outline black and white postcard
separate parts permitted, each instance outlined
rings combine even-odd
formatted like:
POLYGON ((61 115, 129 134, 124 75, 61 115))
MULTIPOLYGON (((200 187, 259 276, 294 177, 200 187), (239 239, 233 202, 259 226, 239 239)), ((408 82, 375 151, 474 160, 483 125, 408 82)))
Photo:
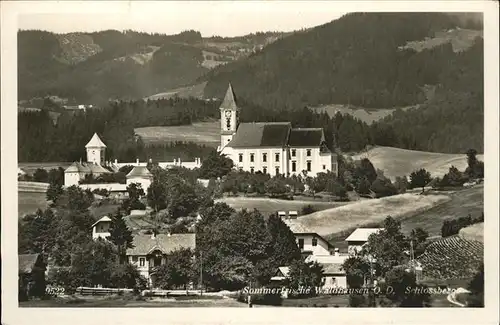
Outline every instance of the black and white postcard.
POLYGON ((498 322, 498 67, 498 3, 487 1, 414 2, 260 1, 100 1, 96 2, 2 1, 2 304, 4 324, 129 323, 173 324, 272 323, 405 323, 465 324, 498 322))

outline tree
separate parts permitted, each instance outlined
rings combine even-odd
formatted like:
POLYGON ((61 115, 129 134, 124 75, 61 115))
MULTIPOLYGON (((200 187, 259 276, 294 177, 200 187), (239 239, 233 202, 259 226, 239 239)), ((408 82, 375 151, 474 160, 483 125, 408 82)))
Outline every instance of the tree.
POLYGON ((422 227, 417 227, 411 231, 409 238, 412 243, 415 257, 417 257, 422 254, 423 254, 427 245, 426 241, 429 236, 428 232, 421 228, 422 227))
POLYGON ((280 177, 274 177, 270 179, 265 183, 265 191, 272 197, 279 197, 287 193, 288 192, 288 188, 287 187, 284 179, 280 177))
POLYGON ((425 187, 431 180, 431 174, 423 168, 416 171, 413 171, 410 175, 410 188, 416 188, 421 187, 422 189, 422 194, 424 191, 425 187))
POLYGON ((397 190, 399 194, 405 193, 409 186, 408 180, 406 176, 402 176, 402 177, 397 176, 395 179, 395 183, 394 185, 397 190))
POLYGON ((404 251, 408 249, 408 243, 405 237, 401 231, 401 223, 389 216, 384 221, 383 230, 370 235, 367 242, 362 251, 363 256, 368 256, 375 259, 381 274, 383 275, 397 265, 402 265, 406 258, 404 251))
POLYGON ((478 272, 474 276, 470 282, 467 289, 471 292, 467 302, 467 307, 484 307, 484 265, 482 264, 479 268, 478 272))
POLYGON ((279 216, 275 215, 271 215, 267 220, 267 229, 270 235, 271 249, 271 254, 270 258, 272 261, 272 266, 273 270, 281 266, 286 266, 293 262, 301 259, 301 252, 297 245, 295 236, 288 226, 283 222, 279 216))
POLYGON ((56 203, 56 209, 61 209, 82 212, 87 212, 92 203, 93 199, 93 194, 89 191, 84 191, 79 187, 74 185, 65 189, 63 193, 59 197, 56 203))
POLYGON ((155 285, 163 289, 172 289, 181 287, 185 289, 188 283, 194 277, 193 259, 192 261, 193 253, 190 249, 179 249, 166 255, 166 263, 157 267, 156 272, 156 280, 155 285))
POLYGON ((210 154, 207 158, 203 160, 200 170, 200 178, 210 179, 213 178, 217 178, 222 177, 226 175, 232 170, 233 166, 233 161, 229 158, 224 155, 220 155, 219 153, 214 150, 210 154))
POLYGON ((346 279, 348 287, 353 288, 360 288, 365 284, 365 279, 369 276, 370 272, 370 266, 367 260, 359 256, 351 256, 345 260, 341 268, 346 271, 346 279))
POLYGON ((51 209, 44 210, 38 209, 35 214, 26 215, 23 219, 19 221, 18 237, 19 253, 38 253, 47 254, 51 251, 55 244, 55 235, 57 227, 57 221, 51 209))
POLYGON ((111 218, 111 223, 109 231, 110 235, 109 240, 117 246, 118 250, 118 254, 120 258, 120 263, 125 256, 127 248, 131 248, 134 246, 132 245, 133 239, 132 232, 129 230, 124 220, 120 210, 118 210, 111 218))
POLYGON ((292 262, 289 267, 288 281, 288 285, 294 292, 295 290, 295 295, 316 295, 315 288, 320 287, 323 283, 323 267, 319 263, 315 262, 305 262, 301 260, 297 260, 292 262), (305 292, 297 291, 300 289, 305 289, 305 292))
POLYGON ((148 205, 153 208, 154 211, 157 212, 167 207, 166 203, 167 197, 166 189, 164 185, 160 183, 156 178, 150 185, 147 191, 147 195, 148 205))
POLYGON ((428 305, 430 298, 429 294, 425 292, 425 287, 417 285, 415 273, 406 271, 405 267, 399 266, 388 271, 385 277, 385 284, 394 290, 381 290, 381 292, 385 292, 385 297, 389 299, 394 305, 401 307, 423 307, 428 305))
POLYGON ((476 156, 478 152, 474 149, 469 149, 466 154, 467 156, 467 162, 468 166, 465 171, 465 172, 469 177, 469 179, 479 178, 483 178, 484 176, 484 163, 478 160, 476 156))
POLYGON ((357 187, 356 188, 356 192, 359 194, 366 195, 370 193, 370 183, 367 177, 365 176, 363 176, 358 183, 357 187))
POLYGON ((123 201, 122 205, 122 209, 128 214, 129 214, 131 210, 141 210, 145 209, 145 206, 140 200, 145 194, 140 183, 133 183, 127 186, 128 198, 123 201))
POLYGON ((45 169, 41 168, 37 168, 34 173, 33 176, 33 180, 36 182, 40 182, 47 183, 48 181, 48 173, 45 169))
POLYGON ((373 183, 377 177, 377 173, 376 170, 371 162, 368 158, 364 158, 359 161, 359 162, 356 167, 354 173, 355 178, 359 180, 360 180, 364 177, 368 180, 369 184, 373 183))
POLYGON ((58 169, 51 169, 48 174, 48 179, 49 185, 47 189, 46 195, 47 199, 55 203, 59 196, 63 193, 64 177, 64 171, 63 169, 59 167, 58 169))
POLYGON ((371 191, 375 193, 376 197, 378 198, 395 195, 398 192, 396 188, 388 178, 382 178, 378 177, 372 184, 370 188, 371 191))
POLYGON ((125 288, 134 289, 134 293, 139 293, 147 287, 147 279, 140 275, 139 271, 135 265, 129 263, 125 263, 121 264, 116 263, 111 267, 110 282, 110 287, 119 288, 125 288))

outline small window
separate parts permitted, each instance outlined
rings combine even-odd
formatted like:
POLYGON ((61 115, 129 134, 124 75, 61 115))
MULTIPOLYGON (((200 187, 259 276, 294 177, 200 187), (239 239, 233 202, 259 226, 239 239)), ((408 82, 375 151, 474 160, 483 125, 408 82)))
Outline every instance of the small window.
POLYGON ((323 170, 327 169, 326 168, 326 165, 323 165, 323 170))
POLYGON ((262 156, 262 160, 263 162, 267 162, 267 153, 263 153, 262 156))
POLYGON ((277 177, 280 173, 280 171, 279 167, 276 167, 275 170, 277 177))
POLYGON ((275 161, 278 162, 280 161, 280 155, 281 154, 277 153, 275 155, 275 161))
POLYGON ((231 118, 229 117, 227 118, 226 119, 226 126, 229 131, 231 127, 231 118))
POLYGON ((292 149, 291 152, 292 157, 295 157, 296 155, 296 149, 292 149))
POLYGON ((267 168, 265 167, 263 167, 263 173, 266 174, 267 172, 267 168))
POLYGON ((307 163, 307 171, 310 172, 311 170, 311 163, 309 160, 307 163))
POLYGON ((254 167, 250 167, 250 171, 253 175, 254 171, 254 167))
POLYGON ((139 266, 145 266, 145 258, 139 258, 139 266))
POLYGON ((138 260, 138 257, 136 256, 132 256, 132 260, 135 264, 138 260))
POLYGON ((243 154, 240 153, 239 156, 239 161, 240 163, 243 162, 243 154))
POLYGON ((317 238, 313 238, 312 241, 312 246, 317 246, 317 238))
POLYGON ((230 142, 231 139, 227 139, 227 142, 230 142))
POLYGON ((296 172, 296 162, 294 161, 292 161, 292 172, 296 172))
POLYGON ((309 158, 311 155, 311 149, 307 149, 306 154, 309 158))
POLYGON ((298 242, 299 249, 301 249, 301 251, 304 247, 304 239, 299 239, 298 242))
POLYGON ((250 162, 254 162, 254 153, 251 153, 250 156, 250 162))

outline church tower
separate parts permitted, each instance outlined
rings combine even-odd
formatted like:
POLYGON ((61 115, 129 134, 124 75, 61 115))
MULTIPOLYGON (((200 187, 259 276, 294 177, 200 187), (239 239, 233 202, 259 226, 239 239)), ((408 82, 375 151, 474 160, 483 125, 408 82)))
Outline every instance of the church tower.
POLYGON ((100 165, 104 165, 105 161, 105 154, 106 146, 102 141, 97 134, 96 132, 86 146, 87 156, 87 161, 88 163, 92 163, 100 165))
POLYGON ((232 86, 230 82, 223 101, 220 107, 221 121, 221 141, 219 151, 230 142, 232 138, 236 132, 239 122, 239 112, 240 110, 236 102, 236 97, 233 90, 232 86))

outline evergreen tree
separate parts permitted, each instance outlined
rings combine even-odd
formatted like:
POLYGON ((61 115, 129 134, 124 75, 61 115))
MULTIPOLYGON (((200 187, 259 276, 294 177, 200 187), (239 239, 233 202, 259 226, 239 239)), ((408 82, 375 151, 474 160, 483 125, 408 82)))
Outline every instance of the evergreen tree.
POLYGON ((128 249, 133 247, 132 243, 133 239, 132 233, 127 226, 124 220, 120 210, 119 210, 114 214, 112 215, 110 229, 109 228, 110 235, 109 240, 117 246, 118 250, 118 254, 122 261, 125 256, 127 247, 128 249))
POLYGON ((282 266, 287 266, 294 261, 301 259, 301 254, 296 242, 295 236, 288 226, 283 222, 279 216, 275 215, 271 215, 267 220, 267 229, 270 235, 271 249, 272 254, 270 258, 272 259, 273 269, 282 266))

